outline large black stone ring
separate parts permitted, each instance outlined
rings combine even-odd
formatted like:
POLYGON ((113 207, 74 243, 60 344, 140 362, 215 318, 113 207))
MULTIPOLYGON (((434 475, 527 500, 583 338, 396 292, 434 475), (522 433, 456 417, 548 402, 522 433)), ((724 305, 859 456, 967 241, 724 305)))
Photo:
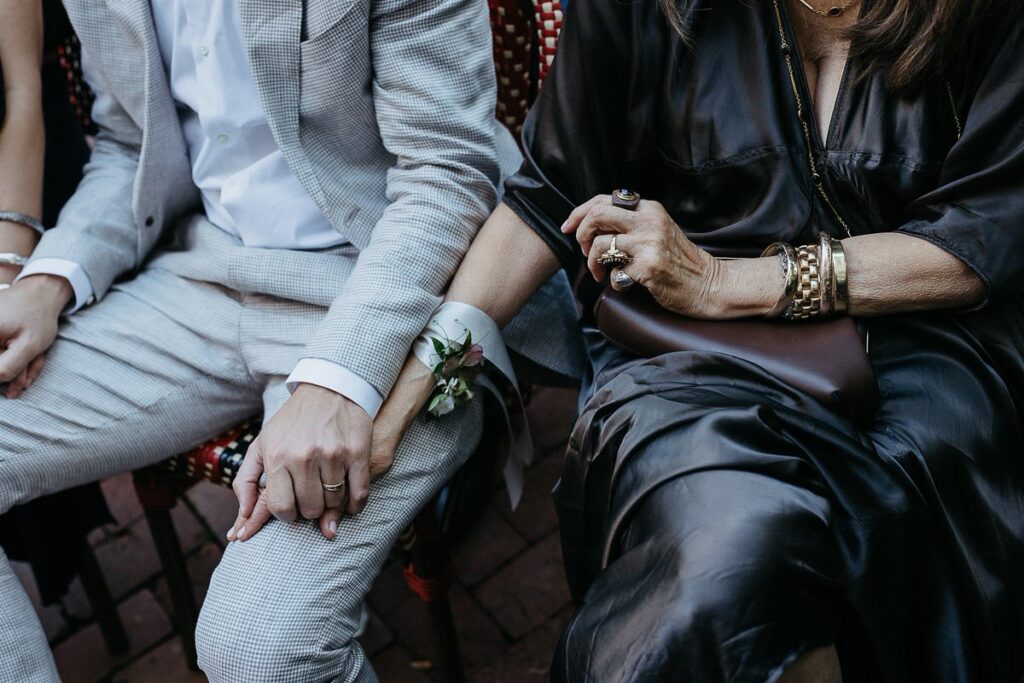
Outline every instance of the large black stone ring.
POLYGON ((627 210, 632 211, 636 210, 641 200, 640 194, 630 189, 620 188, 613 191, 611 195, 613 206, 627 210))

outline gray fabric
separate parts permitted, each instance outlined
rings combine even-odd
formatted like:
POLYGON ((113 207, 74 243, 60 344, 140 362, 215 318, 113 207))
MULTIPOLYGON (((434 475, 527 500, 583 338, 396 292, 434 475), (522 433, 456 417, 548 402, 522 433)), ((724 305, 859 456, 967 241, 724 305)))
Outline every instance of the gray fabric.
MULTIPOLYGON (((334 292, 333 306, 302 355, 340 363, 387 395, 416 335, 423 329, 479 227, 496 203, 501 180, 517 167, 520 156, 510 135, 493 117, 496 91, 487 4, 478 0, 239 0, 250 60, 274 136, 292 170, 335 228, 361 250, 351 277, 334 292)), ((67 0, 68 13, 80 37, 98 95, 92 116, 100 128, 97 145, 82 185, 35 251, 34 258, 65 258, 81 263, 100 299, 116 279, 139 268, 155 247, 164 228, 198 203, 147 0, 67 0)), ((515 326, 509 345, 562 375, 579 375, 580 347, 572 328, 573 312, 566 279, 560 275, 524 313, 528 322, 515 326)), ((266 279, 295 279, 295 272, 267 272, 266 279)))
MULTIPOLYGON (((332 282, 343 281, 357 259, 354 248, 337 248, 329 260, 326 254, 246 249, 202 219, 195 219, 183 233, 191 249, 157 259, 135 279, 113 287, 102 305, 91 307, 65 321, 39 380, 19 400, 0 399, 0 512, 44 494, 152 463, 189 448, 263 409, 270 416, 287 398, 284 379, 327 313, 326 306, 223 286, 225 281, 265 267, 294 267, 317 275, 308 278, 309 298, 324 297, 332 282)), ((216 573, 202 614, 198 642, 204 667, 212 681, 354 681, 375 679, 358 644, 351 640, 361 602, 399 532, 422 505, 463 462, 479 438, 480 410, 475 404, 442 420, 419 418, 397 454, 395 467, 372 486, 369 506, 361 515, 342 521, 337 542, 326 542, 312 522, 285 524, 274 521, 255 539, 230 548, 216 573)), ((0 681, 56 681, 51 657, 32 610, 5 558, 0 557, 0 681)))

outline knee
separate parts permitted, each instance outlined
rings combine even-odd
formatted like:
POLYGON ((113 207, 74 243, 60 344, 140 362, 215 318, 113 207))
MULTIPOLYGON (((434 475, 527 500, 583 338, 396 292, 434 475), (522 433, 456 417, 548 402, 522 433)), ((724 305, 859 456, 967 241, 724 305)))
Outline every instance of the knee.
POLYGON ((348 680, 362 669, 365 658, 359 645, 352 637, 353 631, 328 619, 325 613, 303 614, 263 600, 248 601, 236 594, 227 598, 209 597, 203 607, 196 629, 196 646, 199 666, 212 683, 238 681, 275 683, 286 680, 348 680))

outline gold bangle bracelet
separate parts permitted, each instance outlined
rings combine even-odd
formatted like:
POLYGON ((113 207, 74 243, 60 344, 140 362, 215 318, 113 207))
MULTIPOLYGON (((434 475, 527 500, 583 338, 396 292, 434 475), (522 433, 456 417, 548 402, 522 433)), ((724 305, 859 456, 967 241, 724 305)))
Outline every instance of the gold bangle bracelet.
POLYGON ((844 247, 840 240, 831 238, 832 265, 834 285, 834 294, 833 311, 837 314, 845 314, 848 310, 848 273, 844 247))
POLYGON ((818 251, 820 286, 821 295, 820 312, 821 317, 829 317, 834 311, 834 273, 831 237, 826 233, 822 233, 819 240, 818 251))
POLYGON ((787 319, 793 321, 815 318, 821 316, 822 286, 819 267, 818 245, 802 245, 796 249, 799 274, 797 291, 790 306, 783 315, 787 319))
POLYGON ((775 305, 765 316, 769 318, 777 318, 786 312, 792 304, 799 282, 799 271, 797 263, 795 249, 790 245, 779 241, 768 246, 764 251, 762 257, 780 256, 782 261, 782 267, 784 282, 784 291, 775 305))

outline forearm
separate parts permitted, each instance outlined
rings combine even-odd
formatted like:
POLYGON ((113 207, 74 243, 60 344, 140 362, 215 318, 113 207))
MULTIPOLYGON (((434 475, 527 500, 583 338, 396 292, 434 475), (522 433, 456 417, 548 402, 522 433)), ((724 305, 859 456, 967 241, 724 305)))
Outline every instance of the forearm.
MULTIPOLYGON (((842 241, 847 260, 850 314, 863 317, 940 309, 964 308, 980 303, 986 295, 982 280, 959 259, 940 247, 915 237, 894 232, 853 237, 842 241)), ((781 295, 783 284, 777 258, 767 258, 717 262, 718 274, 709 280, 715 284, 709 287, 708 299, 715 318, 722 319, 766 315, 781 295)))
MULTIPOLYGON (((0 131, 0 210, 22 213, 37 219, 41 218, 42 204, 42 181, 45 138, 43 128, 41 109, 38 105, 39 94, 37 89, 35 97, 23 92, 19 94, 20 101, 8 109, 6 121, 0 131)), ((25 256, 30 255, 38 240, 38 235, 35 230, 19 224, 0 221, 0 253, 13 253, 25 256)), ((0 269, 0 283, 10 283, 21 269, 17 266, 3 265, 0 269)))
POLYGON ((525 305, 534 292, 553 276, 559 266, 557 259, 543 240, 506 205, 502 203, 489 218, 472 244, 447 293, 446 300, 469 304, 487 313, 500 327, 510 321, 525 305))
MULTIPOLYGON (((506 324, 526 303, 534 292, 555 273, 559 265, 550 248, 510 209, 502 203, 485 224, 469 250, 448 291, 445 301, 454 301, 474 306, 487 314, 500 326, 506 324)), ((433 389, 435 381, 431 370, 415 356, 409 356, 392 391, 375 420, 374 453, 393 453, 405 431, 422 409, 433 389)))

